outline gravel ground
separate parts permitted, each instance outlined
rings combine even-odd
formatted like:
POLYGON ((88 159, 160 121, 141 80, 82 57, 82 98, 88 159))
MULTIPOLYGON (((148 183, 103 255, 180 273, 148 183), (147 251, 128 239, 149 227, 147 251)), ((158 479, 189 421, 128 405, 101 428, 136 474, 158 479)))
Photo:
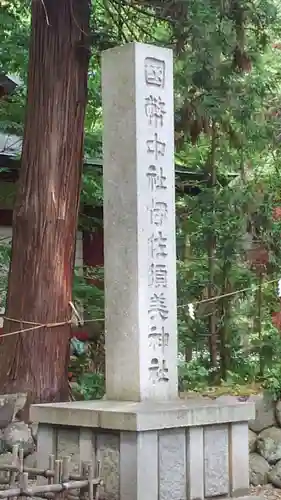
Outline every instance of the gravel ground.
POLYGON ((281 489, 278 489, 273 486, 274 485, 268 484, 263 486, 251 487, 250 490, 250 495, 253 496, 258 496, 262 497, 267 500, 281 500, 281 489))

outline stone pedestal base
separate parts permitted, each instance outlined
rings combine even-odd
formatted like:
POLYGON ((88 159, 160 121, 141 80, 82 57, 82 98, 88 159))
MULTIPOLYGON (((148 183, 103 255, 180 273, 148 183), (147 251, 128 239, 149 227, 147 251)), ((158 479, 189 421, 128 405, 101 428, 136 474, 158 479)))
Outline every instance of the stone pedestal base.
POLYGON ((254 403, 237 402, 207 401, 200 399, 192 400, 157 403, 146 402, 140 403, 101 401, 62 403, 32 406, 31 419, 39 423, 38 438, 38 467, 48 467, 48 453, 54 453, 60 456, 71 455, 72 467, 76 469, 80 460, 85 461, 95 458, 101 461, 101 474, 105 485, 100 497, 110 500, 193 500, 247 495, 249 486, 248 433, 248 421, 255 416, 254 403))

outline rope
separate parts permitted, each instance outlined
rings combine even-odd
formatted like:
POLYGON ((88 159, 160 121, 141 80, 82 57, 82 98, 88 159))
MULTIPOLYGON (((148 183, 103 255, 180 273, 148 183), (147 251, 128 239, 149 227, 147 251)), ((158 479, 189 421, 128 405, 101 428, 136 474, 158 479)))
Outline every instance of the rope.
MULTIPOLYGON (((32 331, 43 328, 55 328, 60 326, 64 326, 73 322, 70 320, 62 322, 52 323, 42 323, 20 320, 13 318, 8 317, 4 315, 0 315, 5 320, 21 324, 31 325, 31 327, 0 335, 0 341, 1 338, 15 335, 32 331)), ((260 285, 256 285, 231 292, 202 300, 179 305, 178 309, 187 307, 191 304, 196 305, 217 301, 223 298, 232 296, 249 291, 253 291, 259 288, 260 285)), ((95 318, 82 321, 85 324, 96 322, 104 321, 106 319, 104 318, 95 318)), ((266 285, 278 282, 281 278, 265 281, 262 284, 262 288, 266 285)))
MULTIPOLYGON (((186 307, 191 303, 194 305, 196 305, 204 303, 213 302, 221 299, 227 297, 237 295, 241 293, 244 293, 248 291, 253 291, 259 288, 261 286, 259 285, 253 285, 253 286, 238 290, 220 295, 213 297, 201 300, 200 301, 190 302, 187 304, 179 305, 178 308, 181 308, 186 307)), ((279 278, 277 279, 265 281, 262 283, 262 287, 263 287, 268 284, 276 283, 281 279, 279 278)))
POLYGON ((18 323, 27 324, 34 324, 31 327, 12 332, 8 333, 3 333, 5 334, 0 335, 0 340, 4 337, 12 336, 15 335, 32 331, 43 328, 53 328, 61 326, 65 326, 67 324, 71 324, 71 321, 52 323, 44 323, 46 324, 34 323, 10 318, 3 316, 3 319, 14 322, 18 323))

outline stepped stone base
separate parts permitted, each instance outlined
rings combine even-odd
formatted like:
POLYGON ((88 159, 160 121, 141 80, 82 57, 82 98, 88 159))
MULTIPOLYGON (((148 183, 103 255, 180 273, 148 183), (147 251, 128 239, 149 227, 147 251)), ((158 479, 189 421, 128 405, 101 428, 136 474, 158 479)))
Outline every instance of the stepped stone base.
POLYGON ((105 484, 99 498, 110 500, 200 500, 221 497, 239 497, 248 494, 249 488, 248 431, 248 420, 253 419, 255 415, 254 403, 238 402, 207 401, 199 399, 193 400, 155 403, 147 402, 139 403, 107 401, 78 402, 34 405, 31 410, 32 421, 39 423, 38 436, 38 467, 48 467, 48 454, 54 453, 60 456, 71 455, 73 471, 77 469, 79 461, 88 461, 94 458, 101 461, 101 474, 105 484))

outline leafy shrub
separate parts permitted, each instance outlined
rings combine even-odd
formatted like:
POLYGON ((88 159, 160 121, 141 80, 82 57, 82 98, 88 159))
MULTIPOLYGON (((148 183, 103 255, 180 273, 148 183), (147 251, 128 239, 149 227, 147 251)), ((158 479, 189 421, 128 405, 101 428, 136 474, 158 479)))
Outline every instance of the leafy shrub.
POLYGON ((180 362, 179 367, 179 387, 180 391, 194 390, 198 390, 203 388, 208 385, 209 371, 202 363, 202 359, 198 358, 186 363, 187 362, 180 362))
POLYGON ((93 400, 102 399, 105 393, 105 381, 103 373, 84 373, 78 378, 77 383, 77 390, 85 400, 93 400))
POLYGON ((273 368, 266 370, 264 378, 263 386, 264 388, 271 396, 275 401, 279 400, 281 397, 281 363, 277 363, 273 368))

